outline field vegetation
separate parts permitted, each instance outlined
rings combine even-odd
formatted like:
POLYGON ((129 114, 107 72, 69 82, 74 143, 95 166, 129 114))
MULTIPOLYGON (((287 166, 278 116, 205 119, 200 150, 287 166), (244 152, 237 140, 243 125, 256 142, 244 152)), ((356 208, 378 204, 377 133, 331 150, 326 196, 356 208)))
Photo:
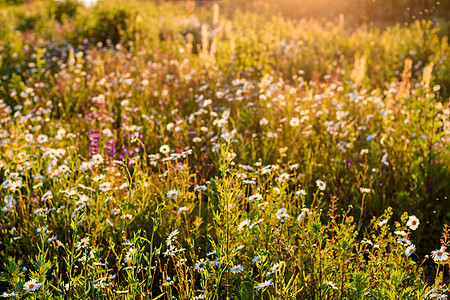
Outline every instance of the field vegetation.
POLYGON ((446 15, 410 18, 401 8, 400 22, 364 16, 365 21, 336 9, 331 16, 306 18, 308 10, 300 15, 288 15, 292 3, 285 1, 274 14, 267 5, 228 3, 197 5, 184 2, 100 2, 90 7, 72 1, 3 2, 0 14, 0 223, 0 297, 22 299, 447 299, 449 292, 450 206, 449 197, 450 61, 446 15))

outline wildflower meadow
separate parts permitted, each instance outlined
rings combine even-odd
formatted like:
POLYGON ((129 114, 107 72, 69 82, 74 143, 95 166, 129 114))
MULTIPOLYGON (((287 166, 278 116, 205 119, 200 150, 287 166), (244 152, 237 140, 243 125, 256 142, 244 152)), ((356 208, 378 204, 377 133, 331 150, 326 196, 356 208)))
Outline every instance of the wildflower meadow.
MULTIPOLYGON (((265 1, 160 1, 47 1, 0 1, 0 298, 23 299, 447 299, 450 294, 450 142, 450 20, 438 10, 446 1, 425 1, 412 19, 414 7, 390 9, 392 19, 401 14, 403 20, 367 19, 356 21, 350 14, 291 16, 281 9, 276 11, 265 1)), ((303 5, 296 13, 316 11, 303 5)), ((294 6, 295 1, 281 0, 294 6)))

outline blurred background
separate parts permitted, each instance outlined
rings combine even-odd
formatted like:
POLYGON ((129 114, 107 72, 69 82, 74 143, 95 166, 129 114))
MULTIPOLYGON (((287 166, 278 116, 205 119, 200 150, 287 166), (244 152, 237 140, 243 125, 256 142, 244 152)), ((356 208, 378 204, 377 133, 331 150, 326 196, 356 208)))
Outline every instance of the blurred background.
MULTIPOLYGON (((149 2, 157 4, 178 3, 188 11, 211 6, 215 3, 219 3, 221 7, 221 13, 231 17, 237 11, 251 11, 270 18, 275 15, 290 19, 298 19, 311 18, 331 21, 337 20, 349 27, 357 27, 365 25, 384 27, 399 23, 405 26, 419 20, 429 20, 439 27, 442 35, 450 37, 450 0, 444 0, 219 0, 140 0, 136 2, 149 2)), ((98 0, 43 0, 39 1, 31 0, 0 0, 0 8, 17 5, 53 2, 66 7, 65 9, 76 11, 76 5, 83 4, 88 7, 96 4, 98 0)), ((127 1, 116 0, 117 5, 127 1)))
MULTIPOLYGON (((437 22, 448 23, 450 18, 450 1, 446 0, 222 0, 218 1, 210 0, 147 0, 141 2, 154 2, 158 3, 171 2, 186 2, 188 8, 207 6, 217 2, 228 9, 230 13, 235 9, 249 9, 272 14, 281 14, 285 17, 292 18, 339 18, 340 14, 344 16, 345 20, 353 24, 387 23, 404 22, 412 22, 418 19, 432 19, 437 22)), ((0 5, 12 5, 25 3, 36 2, 32 0, 1 0, 0 5)), ((89 5, 95 3, 97 0, 79 0, 89 5)))
MULTIPOLYGON (((407 24, 419 19, 424 19, 431 20, 439 24, 441 28, 448 28, 450 19, 450 1, 446 0, 331 0, 223 0, 219 1, 203 0, 192 1, 187 1, 187 7, 199 7, 210 5, 218 1, 228 14, 232 14, 237 9, 252 10, 269 16, 280 14, 284 17, 295 19, 301 18, 338 19, 351 26, 368 25, 376 25, 381 26, 396 23, 403 23, 407 24)), ((156 0, 160 3, 167 2, 174 2, 179 0, 156 0)))

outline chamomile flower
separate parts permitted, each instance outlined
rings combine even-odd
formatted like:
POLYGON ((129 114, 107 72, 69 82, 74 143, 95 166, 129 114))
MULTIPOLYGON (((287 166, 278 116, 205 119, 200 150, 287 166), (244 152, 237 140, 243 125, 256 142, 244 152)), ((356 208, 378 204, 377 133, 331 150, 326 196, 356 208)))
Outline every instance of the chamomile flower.
POLYGON ((262 261, 262 260, 260 256, 255 256, 252 261, 254 262, 252 263, 256 263, 260 264, 262 261))
POLYGON ((425 293, 424 297, 428 299, 431 298, 430 296, 435 293, 436 293, 437 289, 437 287, 435 287, 431 289, 425 293))
POLYGON ((300 122, 299 118, 295 117, 293 117, 290 121, 289 123, 291 127, 298 127, 300 123, 300 122))
POLYGON ((232 253, 236 253, 237 252, 245 247, 244 245, 240 245, 238 246, 232 250, 232 253))
POLYGON ((439 262, 446 261, 448 258, 449 253, 444 251, 447 249, 445 247, 441 247, 440 249, 432 251, 432 257, 435 262, 439 262))
POLYGON ((388 159, 388 155, 389 154, 385 153, 382 158, 381 162, 385 165, 387 166, 389 165, 389 161, 386 159, 388 159))
POLYGON ((287 173, 284 173, 280 174, 280 175, 278 179, 279 182, 281 183, 287 180, 288 178, 289 180, 289 174, 287 173))
POLYGON ((0 295, 0 297, 5 298, 15 297, 19 295, 17 293, 13 291, 14 292, 8 293, 4 292, 4 293, 0 295))
POLYGON ((91 162, 95 165, 99 165, 103 163, 104 161, 104 160, 101 154, 95 154, 92 158, 91 162))
POLYGON ((239 264, 239 265, 232 266, 231 268, 231 272, 234 274, 239 273, 243 271, 243 269, 242 265, 239 264))
POLYGON ((332 282, 333 281, 325 280, 326 284, 328 285, 333 289, 338 290, 338 289, 337 285, 332 282))
POLYGON ((34 140, 34 136, 31 134, 26 134, 25 137, 25 141, 29 143, 33 142, 34 140))
POLYGON ((177 230, 175 230, 171 232, 166 240, 166 245, 168 246, 172 245, 172 242, 177 238, 175 237, 179 234, 179 230, 175 229, 177 230))
POLYGON ((296 191, 295 195, 297 196, 301 196, 302 195, 303 196, 307 194, 305 190, 303 189, 296 191))
POLYGON ((286 219, 290 217, 288 213, 287 215, 287 211, 286 208, 283 208, 279 209, 276 213, 276 217, 278 220, 282 220, 286 219))
POLYGON ((318 179, 317 181, 316 179, 316 184, 319 189, 319 190, 324 191, 326 188, 326 183, 323 181, 318 179))
POLYGON ((437 292, 432 294, 431 293, 430 298, 437 300, 445 300, 447 299, 447 295, 443 294, 439 292, 437 292))
POLYGON ((177 210, 177 214, 179 214, 185 212, 189 210, 188 207, 184 206, 182 207, 181 207, 177 210))
POLYGON ((46 135, 42 135, 42 134, 37 137, 37 142, 41 144, 44 143, 48 142, 48 137, 46 135))
POLYGON ((108 224, 112 227, 114 227, 114 224, 107 218, 106 220, 108 224))
POLYGON ((298 168, 299 166, 299 164, 297 163, 295 164, 293 164, 289 166, 290 171, 291 170, 294 170, 298 168))
POLYGON ((4 292, 4 293, 0 295, 0 297, 5 298, 9 298, 19 296, 17 295, 20 295, 15 292, 8 293, 4 292))
POLYGON ((197 261, 195 265, 195 270, 199 272, 201 272, 205 271, 205 270, 207 263, 204 259, 201 259, 197 261))
POLYGON ((99 174, 101 175, 98 175, 92 178, 92 179, 94 182, 98 182, 102 180, 106 177, 104 174, 99 174))
POLYGON ((30 292, 39 290, 43 284, 44 283, 40 283, 35 279, 31 279, 33 280, 28 281, 24 284, 23 288, 25 292, 30 292))
POLYGON ((384 226, 388 221, 389 220, 385 219, 381 221, 377 224, 380 228, 381 227, 384 226))
POLYGON ((250 221, 251 220, 247 219, 243 221, 238 225, 237 229, 238 231, 242 231, 246 225, 247 226, 250 225, 250 221))
POLYGON ((130 247, 127 252, 124 259, 126 264, 130 263, 133 257, 133 254, 136 253, 136 249, 132 247, 130 247))
POLYGON ((194 189, 194 191, 206 191, 207 189, 208 188, 204 185, 197 185, 194 189))
POLYGON ((90 242, 90 238, 88 237, 84 237, 86 238, 82 238, 77 244, 76 247, 77 251, 81 251, 79 250, 87 247, 88 247, 90 242))
POLYGON ((410 216, 408 220, 407 225, 411 230, 416 230, 418 227, 420 223, 418 218, 414 215, 410 216))
POLYGON ((264 126, 268 124, 269 122, 266 118, 262 118, 259 123, 261 126, 264 126))
POLYGON ((167 198, 176 199, 179 193, 177 190, 170 190, 167 194, 167 198))
POLYGON ((360 192, 363 193, 370 193, 373 191, 371 189, 367 188, 360 187, 360 192))
POLYGON ((212 261, 210 261, 210 265, 214 267, 219 266, 220 264, 221 258, 217 258, 219 259, 216 259, 212 261))
POLYGON ((12 193, 13 192, 14 192, 24 186, 23 183, 24 182, 20 179, 19 179, 15 181, 12 181, 9 186, 12 193))
POLYGON ((408 239, 401 237, 403 238, 398 238, 397 241, 399 244, 408 245, 412 244, 411 243, 408 239))
POLYGON ((415 252, 416 248, 417 247, 413 244, 411 244, 411 245, 407 247, 405 251, 405 255, 409 257, 409 256, 415 252))
POLYGON ((106 192, 111 190, 111 183, 109 182, 104 182, 99 185, 99 190, 103 192, 106 192))
POLYGON ((167 145, 162 145, 159 149, 159 151, 163 154, 169 153, 170 151, 170 147, 167 145))
POLYGON ((395 231, 394 234, 402 236, 406 236, 408 234, 404 231, 395 231))
POLYGON ((301 222, 305 215, 306 215, 306 211, 302 211, 298 216, 297 218, 297 222, 301 222))
POLYGON ((273 287, 273 281, 274 280, 270 279, 268 280, 267 280, 256 286, 255 287, 258 291, 272 285, 273 287))
POLYGON ((249 197, 249 200, 253 202, 253 201, 257 201, 262 200, 262 195, 258 193, 249 197))

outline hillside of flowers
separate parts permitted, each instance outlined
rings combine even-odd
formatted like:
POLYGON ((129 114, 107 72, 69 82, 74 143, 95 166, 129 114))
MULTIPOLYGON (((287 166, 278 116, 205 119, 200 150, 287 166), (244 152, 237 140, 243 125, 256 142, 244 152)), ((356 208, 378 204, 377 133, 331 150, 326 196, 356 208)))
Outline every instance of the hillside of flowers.
POLYGON ((183 2, 156 4, 152 2, 100 2, 88 8, 75 1, 34 1, 0 8, 0 298, 25 299, 447 299, 450 293, 450 183, 450 49, 447 37, 433 21, 421 20, 404 25, 350 27, 342 20, 294 19, 213 5, 190 7, 183 2))

